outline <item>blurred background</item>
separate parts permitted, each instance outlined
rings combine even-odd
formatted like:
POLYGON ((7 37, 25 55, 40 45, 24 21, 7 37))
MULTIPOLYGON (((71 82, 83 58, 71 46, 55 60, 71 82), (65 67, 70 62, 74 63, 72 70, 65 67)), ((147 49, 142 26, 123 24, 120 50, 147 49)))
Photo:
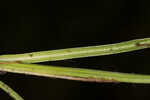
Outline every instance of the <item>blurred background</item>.
MULTIPOLYGON (((94 0, 90 1, 80 0, 43 0, 39 1, 35 0, 4 0, 0 2, 0 54, 9 54, 24 53, 29 52, 50 50, 86 46, 90 46, 108 44, 121 42, 134 39, 150 37, 150 9, 148 0, 139 0, 135 1, 131 0, 94 0)), ((90 100, 139 100, 143 99, 150 98, 150 84, 146 84, 108 83, 92 83, 50 78, 40 77, 28 75, 16 74, 8 73, 4 75, 0 75, 0 79, 6 83, 14 89, 26 100, 85 100, 83 99, 90 100)), ((66 66, 73 67, 94 69, 128 73, 150 74, 150 64, 149 60, 150 54, 150 49, 143 50, 107 56, 91 57, 79 59, 66 60, 62 61, 40 63, 38 64, 66 66)), ((0 100, 13 100, 6 93, 0 90, 0 100)))

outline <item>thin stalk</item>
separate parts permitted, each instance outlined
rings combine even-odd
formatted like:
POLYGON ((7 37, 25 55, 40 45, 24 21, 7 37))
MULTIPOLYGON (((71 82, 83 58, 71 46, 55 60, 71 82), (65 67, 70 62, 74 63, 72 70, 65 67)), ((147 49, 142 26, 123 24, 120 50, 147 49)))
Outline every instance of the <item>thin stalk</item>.
POLYGON ((148 48, 150 47, 150 38, 145 38, 143 39, 138 39, 124 42, 112 44, 104 45, 95 46, 83 47, 72 48, 56 50, 44 51, 28 53, 21 54, 5 55, 1 55, 0 57, 0 61, 6 61, 10 62, 19 61, 23 63, 35 63, 47 61, 53 61, 69 59, 78 58, 94 56, 108 55, 113 54, 121 53, 126 52, 148 48))
POLYGON ((42 76, 54 78, 59 78, 63 79, 76 80, 92 82, 118 82, 135 83, 150 83, 150 75, 146 75, 132 74, 123 73, 115 72, 104 71, 98 70, 86 69, 76 68, 72 68, 57 66, 48 66, 44 65, 28 64, 10 63, 6 63, 4 64, 0 64, 0 69, 1 71, 5 71, 14 73, 18 73, 31 75, 42 76))
POLYGON ((3 82, 1 80, 0 82, 0 88, 10 95, 14 100, 25 100, 20 96, 16 93, 16 92, 3 82))

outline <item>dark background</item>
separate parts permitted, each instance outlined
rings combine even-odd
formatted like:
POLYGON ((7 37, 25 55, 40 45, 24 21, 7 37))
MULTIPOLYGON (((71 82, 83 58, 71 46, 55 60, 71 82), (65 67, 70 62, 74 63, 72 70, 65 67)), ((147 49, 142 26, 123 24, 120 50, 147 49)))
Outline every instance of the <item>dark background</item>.
MULTIPOLYGON (((43 0, 39 1, 33 0, 24 0, 16 1, 13 0, 9 1, 5 0, 0 2, 0 54, 8 54, 23 53, 28 52, 49 50, 85 46, 89 46, 107 44, 114 43, 140 38, 150 37, 150 8, 149 6, 150 2, 147 0, 135 0, 137 1, 129 0, 93 0, 89 1, 73 0, 68 1, 64 0, 43 0)), ((17 74, 8 73, 5 75, 1 75, 0 79, 6 83, 14 89, 26 100, 95 100, 133 100, 150 99, 150 85, 143 84, 111 83, 92 83, 75 81, 59 79, 56 79, 17 74)), ((99 69, 111 71, 124 72, 129 73, 150 74, 150 64, 149 59, 150 53, 150 49, 143 50, 120 54, 114 55, 76 59, 62 61, 41 63, 39 64, 52 65, 57 65, 74 67, 94 69, 99 69)), ((0 100, 12 100, 6 93, 0 90, 0 100)))

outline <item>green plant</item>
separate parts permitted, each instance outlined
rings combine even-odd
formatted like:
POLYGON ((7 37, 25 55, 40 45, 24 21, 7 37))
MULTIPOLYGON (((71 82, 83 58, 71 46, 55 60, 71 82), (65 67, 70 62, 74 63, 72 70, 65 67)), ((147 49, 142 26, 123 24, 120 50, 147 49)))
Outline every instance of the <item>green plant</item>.
MULTIPOLYGON (((86 57, 93 56, 97 56, 114 54, 126 52, 148 48, 150 47, 150 38, 145 38, 143 39, 139 39, 113 44, 104 45, 96 46, 82 47, 65 49, 55 50, 36 52, 22 54, 4 55, 0 55, 0 71, 5 71, 15 73, 19 73, 30 74, 40 76, 68 79, 73 80, 87 81, 94 82, 119 82, 140 83, 150 83, 150 75, 145 75, 131 74, 125 73, 113 72, 98 70, 85 69, 77 68, 70 68, 58 66, 48 66, 44 65, 32 64, 30 63, 35 63, 49 61, 53 61, 69 59, 86 57)), ((0 88, 7 92, 8 94, 16 100, 23 100, 19 95, 5 84, 4 83, 0 81, 0 88)))

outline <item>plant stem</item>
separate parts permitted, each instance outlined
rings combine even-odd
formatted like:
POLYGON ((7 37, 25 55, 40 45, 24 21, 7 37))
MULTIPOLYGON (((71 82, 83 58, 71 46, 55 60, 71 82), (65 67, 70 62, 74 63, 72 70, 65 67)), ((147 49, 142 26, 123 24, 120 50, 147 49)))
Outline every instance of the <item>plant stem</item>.
MULTIPOLYGON (((1 55, 0 58, 0 71, 4 71, 16 73, 20 73, 24 74, 42 76, 55 78, 59 78, 72 80, 76 80, 94 82, 118 82, 137 83, 149 83, 150 85, 150 75, 131 74, 114 72, 105 71, 76 68, 71 68, 55 66, 50 66, 31 64, 22 64, 25 63, 35 63, 49 61, 65 60, 66 59, 80 58, 93 56, 97 56, 114 54, 126 52, 148 48, 150 47, 150 38, 146 38, 142 39, 138 39, 119 43, 104 45, 94 46, 84 47, 72 48, 56 50, 44 51, 28 53, 21 54, 5 55, 1 55)), ((17 94, 17 93, 4 83, 0 80, 0 88, 7 92, 10 96, 16 100, 23 100, 23 98, 17 94)))
POLYGON ((21 64, 13 63, 10 63, 6 64, 0 64, 0 70, 3 71, 11 72, 15 73, 19 73, 31 75, 42 76, 56 78, 66 79, 73 80, 87 81, 92 82, 119 82, 136 83, 150 83, 150 75, 146 75, 132 74, 123 73, 115 72, 104 71, 96 70, 87 69, 75 68, 71 68, 55 66, 35 65, 37 64, 21 64))
POLYGON ((0 82, 0 88, 10 95, 13 99, 14 97, 14 100, 25 100, 20 96, 16 93, 16 92, 3 82, 1 80, 0 82))
POLYGON ((0 61, 6 61, 10 62, 10 61, 14 62, 15 61, 19 61, 23 63, 34 63, 48 61, 64 60, 67 59, 80 58, 85 57, 96 56, 107 55, 121 53, 126 52, 148 48, 150 47, 150 38, 146 38, 142 39, 138 39, 124 42, 112 44, 104 45, 94 46, 84 47, 72 48, 56 50, 44 51, 36 52, 21 54, 5 55, 1 55, 0 57, 0 61))

